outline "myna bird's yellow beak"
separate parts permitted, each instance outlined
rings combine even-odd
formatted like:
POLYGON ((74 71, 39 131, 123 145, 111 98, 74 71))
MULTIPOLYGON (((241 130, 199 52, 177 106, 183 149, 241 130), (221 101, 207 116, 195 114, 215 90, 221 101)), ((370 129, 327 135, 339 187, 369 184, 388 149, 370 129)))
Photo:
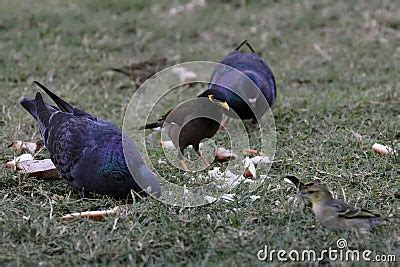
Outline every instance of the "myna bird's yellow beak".
POLYGON ((224 102, 219 102, 218 105, 219 105, 227 110, 229 110, 230 109, 228 104, 225 100, 224 102))
POLYGON ((218 105, 227 110, 229 110, 230 109, 228 103, 225 101, 223 102, 219 100, 215 99, 213 95, 208 95, 208 99, 213 102, 218 104, 218 105))

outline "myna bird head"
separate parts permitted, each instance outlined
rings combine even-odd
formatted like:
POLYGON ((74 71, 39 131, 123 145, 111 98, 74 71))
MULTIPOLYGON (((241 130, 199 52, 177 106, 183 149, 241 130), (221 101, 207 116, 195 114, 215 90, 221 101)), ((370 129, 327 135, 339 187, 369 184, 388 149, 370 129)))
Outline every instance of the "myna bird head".
POLYGON ((214 95, 210 94, 209 96, 208 94, 208 98, 211 102, 215 103, 223 108, 227 110, 229 110, 229 106, 227 102, 225 101, 220 100, 215 98, 214 95))
POLYGON ((331 194, 328 189, 325 186, 318 184, 304 188, 303 190, 300 190, 300 194, 306 196, 311 202, 314 205, 322 201, 325 201, 333 199, 332 195, 331 194))

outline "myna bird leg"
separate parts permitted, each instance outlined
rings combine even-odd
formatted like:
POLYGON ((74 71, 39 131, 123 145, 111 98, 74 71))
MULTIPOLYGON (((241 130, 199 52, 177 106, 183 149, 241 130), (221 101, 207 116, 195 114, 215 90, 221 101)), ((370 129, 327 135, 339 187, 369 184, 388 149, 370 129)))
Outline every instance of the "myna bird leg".
POLYGON ((186 164, 184 159, 180 159, 180 163, 182 167, 185 172, 189 171, 188 166, 187 168, 187 164, 186 164))
POLYGON ((199 149, 199 144, 195 144, 197 145, 193 145, 193 147, 195 151, 203 162, 204 163, 204 167, 208 167, 210 165, 206 159, 204 158, 199 149))
POLYGON ((201 153, 199 153, 199 157, 200 157, 204 164, 204 168, 205 166, 206 168, 210 165, 207 160, 203 157, 201 153))
POLYGON ((185 172, 189 171, 189 169, 185 161, 183 153, 183 149, 180 149, 178 153, 178 155, 179 161, 182 167, 185 172))
POLYGON ((248 130, 253 130, 257 129, 255 130, 259 129, 259 124, 257 119, 256 118, 252 118, 250 122, 245 124, 245 128, 248 130))
POLYGON ((220 130, 226 130, 229 120, 229 117, 224 117, 224 118, 220 124, 220 130))

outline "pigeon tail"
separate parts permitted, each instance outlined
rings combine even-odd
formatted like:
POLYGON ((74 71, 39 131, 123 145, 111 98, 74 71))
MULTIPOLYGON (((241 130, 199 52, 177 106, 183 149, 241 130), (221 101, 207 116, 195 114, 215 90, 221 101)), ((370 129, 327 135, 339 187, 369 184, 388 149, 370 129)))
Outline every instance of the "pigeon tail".
POLYGON ((37 119, 43 126, 47 128, 48 127, 50 118, 52 114, 48 109, 42 98, 41 94, 38 92, 37 91, 35 98, 36 113, 37 119))
MULTIPOLYGON (((36 121, 38 120, 37 116, 36 99, 24 97, 20 102, 24 109, 28 111, 28 112, 36 121)), ((46 108, 48 109, 50 113, 55 113, 53 112, 59 111, 57 107, 50 105, 46 104, 46 108)))
POLYGON ((28 111, 31 116, 34 117, 35 120, 39 120, 37 118, 36 104, 36 100, 31 98, 26 98, 25 96, 20 102, 20 103, 26 111, 28 111))
POLYGON ((152 123, 147 124, 144 126, 139 127, 138 130, 150 129, 159 128, 157 127, 162 127, 164 123, 163 119, 162 121, 159 121, 152 123))
POLYGON ((55 112, 50 112, 43 100, 42 95, 38 92, 37 91, 35 98, 36 114, 36 118, 39 124, 39 129, 44 142, 46 147, 47 147, 48 132, 48 128, 50 123, 50 119, 53 113, 55 112))
POLYGON ((68 103, 52 92, 50 90, 40 83, 36 81, 33 82, 47 93, 49 96, 57 105, 60 109, 61 111, 70 113, 73 112, 74 108, 73 106, 72 106, 68 103))

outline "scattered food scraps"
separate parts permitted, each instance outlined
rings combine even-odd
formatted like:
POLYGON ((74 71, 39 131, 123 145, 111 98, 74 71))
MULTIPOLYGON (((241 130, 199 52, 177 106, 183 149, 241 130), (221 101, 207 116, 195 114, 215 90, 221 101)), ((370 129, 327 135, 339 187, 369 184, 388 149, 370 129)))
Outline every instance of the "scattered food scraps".
POLYGON ((172 141, 161 141, 161 146, 165 149, 171 149, 171 150, 175 149, 175 147, 172 141))
POLYGON ((215 152, 215 156, 216 160, 220 161, 221 162, 230 161, 228 160, 234 159, 238 156, 231 150, 226 149, 222 147, 218 147, 215 152))
POLYGON ((176 73, 181 83, 188 83, 196 81, 197 75, 195 72, 189 70, 184 67, 174 67, 172 70, 172 72, 176 73))
POLYGON ((387 155, 394 154, 395 152, 391 147, 376 143, 372 146, 373 151, 374 151, 379 154, 383 155, 387 155))
POLYGON ((243 175, 244 177, 249 178, 256 178, 256 170, 255 166, 253 162, 250 158, 246 157, 244 160, 245 169, 243 175))
POLYGON ((255 195, 251 195, 250 198, 251 201, 253 202, 261 198, 261 196, 255 195))
POLYGON ((273 162, 268 158, 270 157, 264 156, 256 156, 252 158, 251 157, 251 162, 252 160, 253 164, 257 166, 257 165, 261 163, 268 164, 273 162))
POLYGON ((167 162, 161 159, 159 159, 158 162, 158 164, 162 165, 163 164, 167 164, 167 162))
POLYGON ((234 201, 234 199, 236 195, 234 194, 225 194, 221 196, 220 199, 224 200, 226 202, 230 202, 234 201))
POLYGON ((111 215, 117 214, 120 212, 120 208, 118 206, 110 210, 95 211, 77 212, 65 215, 61 217, 62 222, 63 221, 67 221, 71 220, 75 218, 86 218, 96 220, 101 220, 105 219, 106 216, 111 215))
POLYGON ((35 142, 24 142, 20 140, 16 140, 18 141, 14 141, 7 147, 10 148, 11 148, 18 153, 25 152, 25 153, 34 154, 42 147, 43 147, 43 145, 41 141, 35 142))
POLYGON ((6 163, 4 167, 11 169, 20 173, 27 174, 32 177, 42 177, 46 178, 51 177, 60 178, 59 174, 54 164, 50 159, 38 160, 34 160, 34 157, 30 154, 26 153, 21 155, 13 160, 6 163))
POLYGON ((222 176, 222 174, 219 167, 214 167, 213 169, 208 171, 208 173, 211 178, 216 179, 222 176))
POLYGON ((220 183, 219 188, 223 189, 230 188, 234 187, 235 186, 244 180, 246 179, 241 175, 240 176, 236 175, 229 170, 224 171, 226 172, 221 172, 219 167, 214 167, 213 169, 208 171, 208 175, 215 180, 220 183))
POLYGON ((210 196, 205 196, 204 199, 210 204, 216 201, 217 199, 217 198, 210 196))
MULTIPOLYGON (((170 149, 172 150, 176 149, 175 146, 172 141, 168 140, 169 141, 163 141, 161 140, 160 142, 161 146, 165 149, 170 149)), ((199 149, 201 150, 203 148, 204 144, 202 143, 199 144, 199 149)), ((192 147, 192 145, 191 145, 188 147, 192 147)))
POLYGON ((243 149, 242 152, 243 154, 250 155, 257 155, 259 154, 257 150, 251 149, 243 149))
POLYGON ((19 165, 21 169, 21 173, 25 173, 29 175, 30 176, 47 178, 51 177, 56 178, 60 178, 59 174, 54 164, 53 163, 50 159, 45 159, 43 160, 31 160, 20 162, 19 165))
POLYGON ((5 167, 10 169, 17 170, 21 170, 20 163, 26 161, 33 160, 33 156, 30 154, 23 154, 17 157, 13 160, 6 163, 5 162, 5 167))
POLYGON ((230 202, 234 201, 234 199, 236 195, 234 194, 224 194, 218 198, 211 196, 205 196, 204 198, 208 203, 212 203, 218 200, 218 199, 222 200, 226 202, 230 202))

